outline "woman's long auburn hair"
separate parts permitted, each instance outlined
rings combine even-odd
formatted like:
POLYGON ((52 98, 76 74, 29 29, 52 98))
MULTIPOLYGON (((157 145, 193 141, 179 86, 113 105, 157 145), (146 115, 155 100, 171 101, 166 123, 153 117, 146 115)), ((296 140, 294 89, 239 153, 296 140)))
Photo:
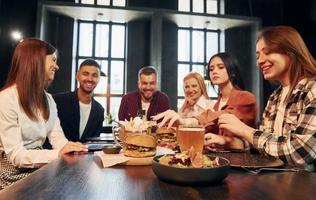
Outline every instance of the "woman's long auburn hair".
POLYGON ((204 81, 204 79, 199 73, 195 72, 191 72, 189 73, 183 78, 183 82, 184 82, 189 79, 192 78, 196 79, 201 90, 201 94, 207 99, 210 99, 207 92, 206 85, 204 81))
POLYGON ((294 88, 301 79, 306 78, 313 78, 316 74, 316 61, 310 53, 303 40, 299 33, 294 28, 287 26, 277 26, 273 27, 269 27, 261 31, 258 36, 257 42, 262 38, 268 47, 267 51, 271 53, 273 52, 287 55, 290 59, 289 68, 290 66, 290 75, 289 73, 290 87, 289 92, 285 100, 288 101, 290 96, 293 92, 294 88))
POLYGON ((46 121, 49 117, 49 108, 48 103, 45 92, 45 89, 47 89, 47 82, 45 79, 45 70, 46 56, 56 53, 58 51, 53 46, 46 42, 34 38, 30 38, 21 41, 17 46, 14 51, 11 66, 6 83, 3 89, 7 88, 15 84, 18 92, 20 104, 26 114, 31 120, 35 121, 39 121, 39 114, 41 114, 46 121))

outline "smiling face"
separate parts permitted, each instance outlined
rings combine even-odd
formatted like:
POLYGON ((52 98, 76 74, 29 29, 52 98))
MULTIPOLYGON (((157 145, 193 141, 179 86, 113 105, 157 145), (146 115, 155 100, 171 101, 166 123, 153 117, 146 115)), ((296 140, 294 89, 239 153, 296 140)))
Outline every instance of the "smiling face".
POLYGON ((157 79, 155 74, 145 75, 146 74, 141 74, 138 81, 138 87, 141 95, 143 99, 144 100, 149 101, 152 99, 153 95, 157 88, 157 79))
POLYGON ((46 81, 52 81, 54 79, 55 73, 59 68, 57 64, 57 57, 56 53, 52 53, 54 54, 47 55, 45 59, 45 77, 46 81))
POLYGON ((79 83, 79 89, 86 93, 87 94, 91 94, 97 85, 100 79, 100 70, 96 67, 92 65, 84 65, 83 67, 82 65, 77 74, 77 80, 79 83))
POLYGON ((220 57, 214 57, 211 61, 209 67, 209 73, 210 79, 213 85, 217 85, 220 87, 221 87, 228 84, 230 82, 228 73, 224 63, 220 57))
POLYGON ((199 85, 197 80, 196 79, 192 77, 193 78, 186 79, 184 82, 184 89, 185 97, 190 99, 194 101, 194 102, 198 102, 197 101, 202 94, 202 91, 199 85))
POLYGON ((257 43, 256 47, 256 51, 257 65, 261 71, 263 75, 266 80, 271 80, 278 81, 284 86, 288 85, 289 83, 289 77, 290 67, 289 65, 290 61, 289 57, 285 54, 277 53, 273 52, 269 52, 267 45, 264 40, 265 39, 260 39, 257 43))

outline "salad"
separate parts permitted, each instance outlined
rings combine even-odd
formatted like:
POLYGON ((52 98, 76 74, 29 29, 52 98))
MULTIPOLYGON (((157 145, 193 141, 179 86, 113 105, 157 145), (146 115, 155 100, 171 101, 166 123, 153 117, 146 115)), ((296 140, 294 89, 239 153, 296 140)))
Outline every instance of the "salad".
POLYGON ((159 163, 164 165, 176 167, 185 168, 211 168, 215 167, 220 166, 219 162, 219 158, 217 157, 213 160, 212 160, 206 155, 201 154, 203 153, 197 152, 195 151, 193 147, 191 147, 189 151, 186 151, 172 155, 165 155, 159 158, 159 163))

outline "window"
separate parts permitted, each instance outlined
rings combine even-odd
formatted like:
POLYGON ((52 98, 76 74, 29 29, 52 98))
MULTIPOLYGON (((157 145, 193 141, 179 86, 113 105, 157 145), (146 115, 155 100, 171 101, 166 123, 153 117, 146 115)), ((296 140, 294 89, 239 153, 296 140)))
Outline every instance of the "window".
MULTIPOLYGON (((200 73, 204 77, 206 77, 206 71, 209 59, 214 54, 218 53, 219 49, 219 31, 215 30, 198 29, 188 28, 182 28, 184 27, 178 29, 178 93, 178 110, 182 104, 184 100, 183 82, 183 78, 190 72, 194 71, 200 73)), ((215 99, 217 96, 217 92, 211 86, 207 80, 208 93, 211 98, 215 99)))
MULTIPOLYGON (((218 30, 203 29, 191 27, 179 27, 178 32, 178 88, 178 100, 177 105, 179 110, 182 105, 184 100, 183 79, 188 73, 193 71, 200 73, 204 77, 206 77, 206 71, 209 59, 213 55, 219 52, 220 47, 219 42, 220 31, 218 30)), ((199 13, 216 14, 218 13, 218 0, 178 0, 178 6, 179 11, 199 13)), ((218 98, 217 97, 217 89, 215 89, 210 85, 209 81, 206 81, 209 96, 214 99, 218 98)))
POLYGON ((79 67, 82 61, 87 58, 91 58, 97 61, 101 66, 101 71, 107 76, 101 76, 99 83, 94 91, 95 98, 104 108, 106 113, 110 113, 115 118, 117 118, 118 111, 121 99, 125 90, 124 84, 125 64, 125 52, 126 44, 125 36, 126 28, 125 23, 86 21, 78 21, 78 37, 77 35, 78 40, 76 60, 77 67, 79 67))
POLYGON ((218 0, 178 0, 178 9, 179 11, 188 12, 201 13, 214 14, 218 14, 218 0))

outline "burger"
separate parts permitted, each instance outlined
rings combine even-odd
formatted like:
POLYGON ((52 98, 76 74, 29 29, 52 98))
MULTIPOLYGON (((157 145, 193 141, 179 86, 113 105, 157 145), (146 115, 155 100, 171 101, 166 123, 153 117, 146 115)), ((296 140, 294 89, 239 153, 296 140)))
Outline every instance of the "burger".
POLYGON ((145 157, 150 157, 155 155, 156 153, 156 141, 154 137, 149 135, 141 134, 132 134, 134 135, 129 135, 125 138, 123 152, 125 156, 132 157, 140 158, 145 157))
POLYGON ((172 129, 168 129, 167 127, 158 127, 156 131, 156 135, 158 146, 166 147, 171 149, 175 149, 177 145, 176 134, 176 130, 172 129))

